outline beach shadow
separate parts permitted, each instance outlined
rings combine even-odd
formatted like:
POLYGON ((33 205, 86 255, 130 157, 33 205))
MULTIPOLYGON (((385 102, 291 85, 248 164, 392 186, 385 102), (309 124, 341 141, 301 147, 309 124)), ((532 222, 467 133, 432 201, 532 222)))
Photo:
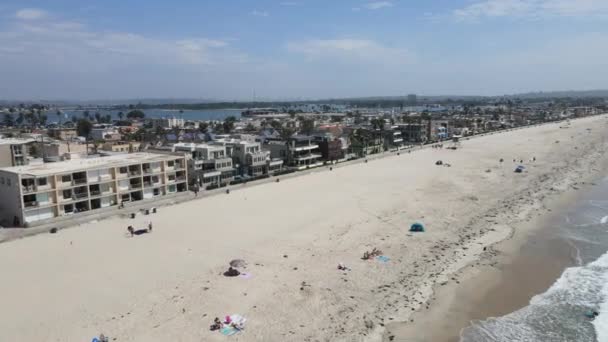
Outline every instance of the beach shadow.
POLYGON ((149 233, 148 229, 138 229, 133 232, 133 234, 138 236, 141 235, 149 233))

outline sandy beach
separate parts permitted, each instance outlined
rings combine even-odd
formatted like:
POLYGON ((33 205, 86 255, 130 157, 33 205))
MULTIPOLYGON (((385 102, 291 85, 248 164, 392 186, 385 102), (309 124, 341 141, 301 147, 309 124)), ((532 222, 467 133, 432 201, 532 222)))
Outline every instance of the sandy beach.
POLYGON ((549 213, 548 201, 575 193, 587 180, 597 175, 605 161, 607 117, 599 116, 485 136, 463 141, 460 150, 426 149, 319 172, 233 191, 228 195, 207 197, 162 209, 157 214, 130 219, 115 217, 50 234, 44 234, 0 244, 0 299, 2 303, 0 341, 88 341, 102 332, 117 341, 377 341, 391 338, 384 329, 391 322, 408 322, 416 311, 432 303, 434 286, 458 281, 454 272, 493 252, 492 245, 513 236, 513 229, 549 213), (247 318, 246 330, 230 338, 208 330, 214 318, 237 313, 247 318), (249 277, 224 278, 230 259, 246 259, 249 277), (155 232, 132 238, 125 233, 129 224, 141 229, 152 219, 155 232), (376 247, 391 259, 387 262, 360 260, 364 252, 376 247), (410 223, 422 221, 428 229, 425 233, 409 234, 410 223), (523 174, 512 172, 519 163, 527 167, 523 174), (340 261, 352 270, 337 271, 340 261), (434 165, 438 159, 452 167, 434 165))

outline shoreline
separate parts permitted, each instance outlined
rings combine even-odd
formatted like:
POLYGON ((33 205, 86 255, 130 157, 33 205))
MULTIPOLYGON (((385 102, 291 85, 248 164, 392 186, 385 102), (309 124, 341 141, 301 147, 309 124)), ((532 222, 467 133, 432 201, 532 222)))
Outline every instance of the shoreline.
POLYGON ((10 293, 4 304, 12 309, 0 313, 0 320, 8 324, 0 333, 0 340, 86 340, 101 332, 121 341, 161 340, 203 341, 225 341, 224 335, 207 330, 214 317, 236 313, 248 318, 246 330, 235 338, 240 341, 377 341, 391 322, 405 321, 431 298, 434 284, 455 282, 450 274, 494 249, 489 246, 511 235, 510 226, 547 211, 543 201, 569 193, 592 170, 598 171, 606 144, 603 134, 606 116, 572 121, 570 130, 559 129, 559 123, 466 140, 458 151, 426 149, 402 156, 389 155, 374 162, 334 168, 333 172, 313 171, 305 177, 282 178, 280 183, 247 187, 226 196, 203 197, 165 208, 152 216, 133 219, 114 217, 52 234, 42 234, 0 245, 0 264, 6 275, 0 286, 0 293, 10 293), (246 279, 222 277, 229 260, 246 259, 251 277, 246 279), (134 238, 125 237, 125 226, 140 226, 154 219, 154 233, 134 238), (536 157, 523 174, 513 174, 514 162, 499 163, 500 158, 530 159, 536 157), (362 261, 361 254, 379 247, 390 262, 362 261), (410 223, 422 220, 428 231, 418 234, 408 233, 410 223), (451 168, 434 165, 438 158, 451 163, 451 168), (343 262, 352 271, 337 271, 336 264, 343 262))
MULTIPOLYGON (((454 281, 435 284, 427 302, 412 314, 408 321, 391 323, 383 333, 382 341, 423 342, 427 341, 448 342, 460 342, 460 333, 474 321, 503 316, 528 305, 533 296, 543 293, 560 277, 566 268, 577 266, 576 248, 562 236, 553 226, 561 212, 571 208, 595 182, 607 176, 599 172, 587 175, 578 183, 585 187, 566 192, 557 197, 544 200, 541 205, 546 211, 531 218, 529 222, 509 225, 510 235, 487 246, 488 251, 448 275, 454 281)), ((608 162, 604 160, 602 169, 608 166, 608 162)))

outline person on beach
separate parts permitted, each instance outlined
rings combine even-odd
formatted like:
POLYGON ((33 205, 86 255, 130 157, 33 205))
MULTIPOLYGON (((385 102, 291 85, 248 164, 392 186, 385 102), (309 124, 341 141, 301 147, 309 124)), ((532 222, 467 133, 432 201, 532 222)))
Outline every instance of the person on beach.
POLYGON ((153 226, 151 220, 148 224, 148 231, 151 232, 152 232, 152 230, 153 226))
POLYGON ((130 224, 127 229, 131 236, 132 238, 134 235, 134 229, 130 224))

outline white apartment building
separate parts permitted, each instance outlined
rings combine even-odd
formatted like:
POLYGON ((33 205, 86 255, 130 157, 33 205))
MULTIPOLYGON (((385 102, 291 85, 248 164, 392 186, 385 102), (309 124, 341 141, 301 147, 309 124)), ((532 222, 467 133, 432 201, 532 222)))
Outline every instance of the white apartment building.
POLYGON ((65 216, 74 215, 118 205, 122 203, 150 200, 188 190, 187 183, 188 178, 185 157, 181 156, 145 153, 134 153, 124 155, 70 160, 61 162, 13 167, 0 168, 0 224, 7 226, 25 226, 46 221, 65 216))
POLYGON ((185 124, 185 119, 181 118, 172 117, 168 118, 154 118, 148 119, 152 124, 153 128, 159 127, 167 129, 170 129, 174 127, 183 128, 184 128, 185 124))

